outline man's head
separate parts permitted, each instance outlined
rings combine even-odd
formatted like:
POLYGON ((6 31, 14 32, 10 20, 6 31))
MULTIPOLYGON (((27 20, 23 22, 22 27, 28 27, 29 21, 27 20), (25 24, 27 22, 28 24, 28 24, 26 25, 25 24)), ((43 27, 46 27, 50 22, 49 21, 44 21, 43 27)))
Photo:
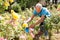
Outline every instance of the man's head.
POLYGON ((42 5, 39 3, 37 3, 35 7, 36 11, 39 13, 42 9, 42 5))

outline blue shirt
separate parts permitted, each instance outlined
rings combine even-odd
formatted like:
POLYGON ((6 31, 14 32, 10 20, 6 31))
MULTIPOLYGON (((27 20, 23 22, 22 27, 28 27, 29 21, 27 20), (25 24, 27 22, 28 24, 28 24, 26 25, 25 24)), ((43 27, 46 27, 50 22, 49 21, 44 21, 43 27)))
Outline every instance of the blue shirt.
POLYGON ((37 13, 37 11, 35 9, 33 13, 35 16, 37 15, 41 17, 43 15, 47 17, 47 16, 50 17, 51 15, 49 11, 48 12, 47 8, 43 7, 41 11, 42 12, 37 13))

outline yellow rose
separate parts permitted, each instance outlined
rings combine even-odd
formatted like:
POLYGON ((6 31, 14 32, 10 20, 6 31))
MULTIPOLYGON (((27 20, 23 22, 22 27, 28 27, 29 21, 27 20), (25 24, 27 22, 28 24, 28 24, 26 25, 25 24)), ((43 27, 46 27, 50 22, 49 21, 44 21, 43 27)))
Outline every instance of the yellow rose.
POLYGON ((19 19, 19 15, 18 14, 13 11, 15 10, 11 10, 11 13, 14 20, 15 18, 15 20, 19 19))
POLYGON ((21 26, 26 27, 28 27, 28 25, 29 24, 25 23, 21 26))
POLYGON ((13 0, 9 0, 10 3, 13 3, 15 1, 13 0))
POLYGON ((9 2, 5 1, 4 4, 4 6, 8 7, 9 6, 10 6, 9 2))

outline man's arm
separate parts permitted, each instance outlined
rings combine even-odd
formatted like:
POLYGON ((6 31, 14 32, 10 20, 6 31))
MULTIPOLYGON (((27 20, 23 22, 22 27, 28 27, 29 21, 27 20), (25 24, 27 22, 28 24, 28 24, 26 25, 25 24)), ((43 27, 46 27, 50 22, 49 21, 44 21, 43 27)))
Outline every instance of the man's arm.
MULTIPOLYGON (((42 15, 40 20, 39 20, 34 24, 30 25, 30 28, 34 28, 35 26, 36 25, 43 22, 45 18, 44 14, 43 17, 42 15)), ((33 31, 30 31, 31 36, 34 38, 35 36, 33 33, 33 31)))
POLYGON ((36 15, 32 15, 31 18, 30 18, 26 21, 27 23, 31 21, 32 21, 35 16, 36 15))
POLYGON ((43 22, 45 18, 44 14, 43 16, 42 14, 41 19, 40 19, 33 25, 36 25, 43 22))
POLYGON ((30 28, 34 28, 37 24, 44 22, 45 16, 43 14, 41 17, 41 19, 40 19, 34 24, 30 25, 30 28))

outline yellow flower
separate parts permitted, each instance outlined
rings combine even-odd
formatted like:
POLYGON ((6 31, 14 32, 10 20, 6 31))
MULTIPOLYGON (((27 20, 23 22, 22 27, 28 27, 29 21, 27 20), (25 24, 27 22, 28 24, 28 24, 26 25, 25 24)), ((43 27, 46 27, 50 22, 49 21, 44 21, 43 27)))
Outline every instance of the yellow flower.
POLYGON ((25 23, 21 26, 26 27, 28 27, 28 25, 29 24, 25 23))
POLYGON ((5 1, 4 4, 4 6, 8 7, 9 6, 10 6, 9 2, 5 1))
POLYGON ((18 14, 13 11, 15 10, 11 10, 11 13, 14 20, 15 18, 15 20, 19 19, 19 15, 18 14))
POLYGON ((15 1, 13 0, 9 0, 10 3, 13 3, 15 1))

